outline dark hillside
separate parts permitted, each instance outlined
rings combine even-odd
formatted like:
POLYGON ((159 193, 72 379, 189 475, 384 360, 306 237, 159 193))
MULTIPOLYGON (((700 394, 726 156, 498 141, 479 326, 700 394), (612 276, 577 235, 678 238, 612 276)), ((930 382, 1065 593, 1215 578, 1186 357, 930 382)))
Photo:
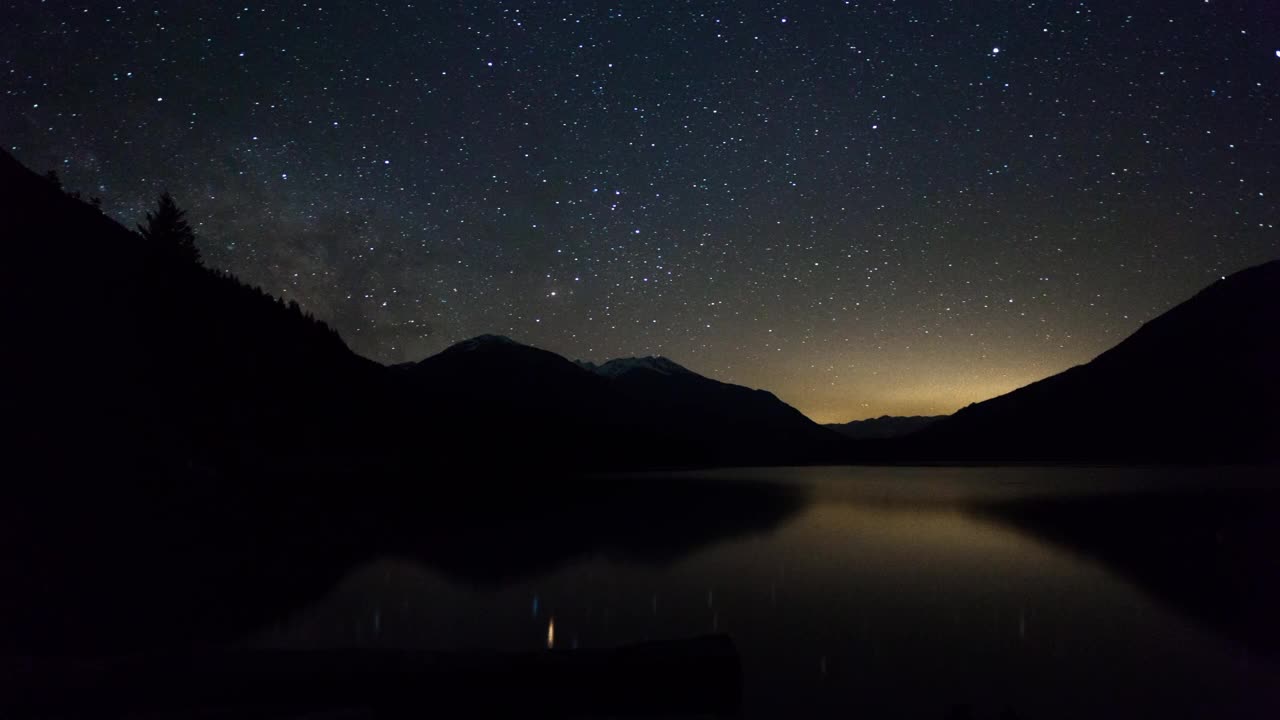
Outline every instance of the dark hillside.
POLYGON ((1014 459, 1018 460, 1146 462, 1209 461, 1242 462, 1275 459, 1280 455, 1280 278, 1280 261, 1274 261, 1233 274, 1151 321, 1115 347, 1090 362, 996 398, 967 407, 913 436, 906 455, 952 459, 1014 459))

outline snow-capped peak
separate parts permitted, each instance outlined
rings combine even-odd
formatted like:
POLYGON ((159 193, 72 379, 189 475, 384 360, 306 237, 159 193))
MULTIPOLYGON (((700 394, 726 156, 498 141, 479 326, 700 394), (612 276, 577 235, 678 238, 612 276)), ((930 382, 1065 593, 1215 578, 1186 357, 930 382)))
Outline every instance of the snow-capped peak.
POLYGON ((600 365, 584 361, 578 361, 579 365, 585 369, 607 377, 617 377, 630 372, 641 370, 656 372, 663 375, 692 374, 692 372, 665 357, 654 356, 613 359, 600 365))

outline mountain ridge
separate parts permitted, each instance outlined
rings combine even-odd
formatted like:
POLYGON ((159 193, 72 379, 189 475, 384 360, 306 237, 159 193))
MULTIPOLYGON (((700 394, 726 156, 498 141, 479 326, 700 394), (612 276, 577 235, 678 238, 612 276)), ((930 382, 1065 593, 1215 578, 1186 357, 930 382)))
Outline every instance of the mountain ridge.
POLYGON ((898 416, 882 415, 878 417, 839 423, 826 423, 825 426, 849 438, 863 440, 874 440, 900 438, 920 430, 946 417, 945 415, 929 416, 898 416))
POLYGON ((926 457, 960 459, 1000 458, 1051 461, 1163 461, 1259 460, 1275 457, 1280 444, 1280 339, 1274 320, 1280 316, 1280 260, 1275 260, 1228 275, 1148 322, 1119 343, 1086 363, 988 400, 972 404, 916 434, 909 453, 926 457))
POLYGON ((504 441, 519 445, 518 455, 571 463, 578 459, 590 466, 618 465, 628 467, 760 463, 800 463, 841 458, 848 452, 843 440, 768 392, 707 378, 663 357, 619 358, 600 365, 568 359, 556 353, 495 336, 478 336, 455 344, 411 366, 400 367, 452 421, 451 445, 467 445, 469 435, 486 435, 494 425, 521 430, 504 433, 504 441))
POLYGON ((585 369, 606 377, 614 377, 631 372, 642 371, 654 372, 665 375, 684 374, 692 374, 705 377, 663 356, 632 356, 611 359, 599 364, 590 361, 576 360, 574 362, 585 369))

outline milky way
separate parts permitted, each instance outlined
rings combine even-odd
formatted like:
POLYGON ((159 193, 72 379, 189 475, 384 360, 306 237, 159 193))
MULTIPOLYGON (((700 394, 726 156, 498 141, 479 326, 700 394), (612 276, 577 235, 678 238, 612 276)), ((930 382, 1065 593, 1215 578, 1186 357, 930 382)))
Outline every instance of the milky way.
POLYGON ((718 379, 768 388, 819 421, 949 411, 1085 361, 1221 275, 1280 255, 1280 6, 1272 2, 582 2, 121 2, 11 2, 0 6, 0 140, 34 170, 57 169, 68 187, 103 197, 104 209, 131 226, 165 187, 189 210, 208 263, 294 300, 333 324, 355 350, 385 363, 419 359, 465 337, 493 331, 576 358, 661 354, 718 379))

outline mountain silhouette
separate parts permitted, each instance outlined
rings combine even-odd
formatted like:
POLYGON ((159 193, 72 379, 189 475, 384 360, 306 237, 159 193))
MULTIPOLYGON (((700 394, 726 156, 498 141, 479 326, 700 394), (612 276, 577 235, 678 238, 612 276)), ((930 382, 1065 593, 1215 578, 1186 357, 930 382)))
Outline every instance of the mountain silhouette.
POLYGON ((961 460, 1236 462, 1277 459, 1280 450, 1280 261, 1272 261, 1228 276, 1146 324, 1116 346, 1085 364, 992 399, 969 406, 917 433, 901 449, 905 456, 961 460))
POLYGON ((593 421, 609 406, 606 384, 555 353, 524 345, 501 336, 484 335, 456 344, 433 356, 398 368, 407 396, 424 410, 421 422, 409 422, 410 433, 423 434, 461 461, 477 465, 558 466, 563 468, 606 465, 614 454, 606 436, 593 421))
POLYGON ((607 378, 613 392, 624 400, 616 421, 620 428, 645 429, 660 446, 683 449, 693 458, 705 457, 710 464, 727 464, 739 458, 752 463, 803 463, 847 458, 850 449, 845 440, 814 422, 767 391, 711 380, 663 357, 613 359, 591 370, 595 375, 607 378))
POLYGON ((829 423, 824 426, 854 440, 878 440, 904 437, 931 425, 946 416, 892 416, 884 415, 879 417, 842 423, 829 423))
POLYGON ((574 361, 578 366, 608 378, 614 378, 633 372, 651 372, 663 375, 692 375, 691 371, 664 357, 647 356, 643 357, 618 358, 608 361, 601 365, 582 360, 574 361))
POLYGON ((382 367, 351 352, 335 332, 300 309, 226 275, 201 266, 193 259, 125 227, 0 152, 0 215, 4 224, 6 259, 0 266, 6 346, 2 370, 11 383, 5 399, 11 417, 22 419, 6 437, 6 462, 29 480, 9 489, 59 497, 61 481, 71 482, 79 495, 122 492, 125 486, 218 474, 237 478, 250 469, 289 468, 293 471, 342 467, 355 454, 364 455, 377 434, 365 423, 351 423, 352 417, 376 417, 382 394, 382 367), (112 482, 86 482, 105 474, 112 482))
POLYGON ((570 361, 558 355, 499 336, 487 335, 464 341, 418 363, 398 367, 429 403, 450 419, 448 428, 438 428, 436 437, 448 437, 449 446, 483 452, 476 439, 500 442, 506 454, 523 462, 548 462, 562 466, 617 467, 799 463, 842 457, 848 450, 843 440, 767 392, 721 382, 699 375, 665 358, 616 359, 600 365, 570 361))

